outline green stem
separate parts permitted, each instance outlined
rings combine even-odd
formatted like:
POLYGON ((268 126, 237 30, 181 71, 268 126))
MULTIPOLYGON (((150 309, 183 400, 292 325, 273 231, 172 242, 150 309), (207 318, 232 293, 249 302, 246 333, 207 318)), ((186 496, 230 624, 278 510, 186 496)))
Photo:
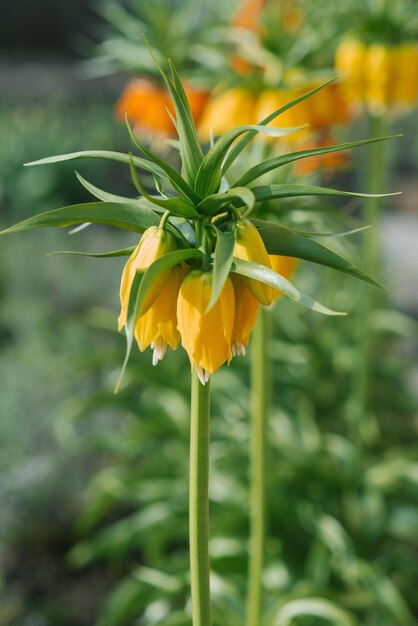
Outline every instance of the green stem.
POLYGON ((266 447, 267 439, 266 434, 268 413, 270 401, 270 360, 268 354, 271 332, 271 313, 262 307, 259 313, 257 324, 253 332, 252 345, 252 396, 250 438, 250 527, 246 626, 259 626, 262 607, 262 577, 265 547, 266 505, 265 499, 266 489, 266 447))
POLYGON ((210 379, 204 386, 199 382, 195 365, 193 366, 192 375, 191 398, 190 468, 189 499, 190 564, 193 626, 211 626, 210 585, 210 570, 208 545, 209 517, 209 501, 208 496, 209 474, 210 409, 210 379))
MULTIPOLYGON (((375 303, 375 290, 369 286, 362 286, 361 297, 357 320, 358 362, 357 360, 354 381, 353 409, 350 416, 350 423, 351 437, 356 447, 360 464, 362 455, 363 442, 362 433, 369 409, 373 338, 372 316, 375 303)), ((365 223, 372 226, 364 235, 363 253, 365 265, 369 273, 375 278, 379 278, 379 259, 378 236, 381 198, 370 198, 365 204, 365 211, 364 215, 365 223)), ((367 192, 372 193, 380 193, 384 191, 386 176, 386 165, 384 143, 376 143, 369 146, 367 174, 367 192)), ((384 136, 385 126, 384 117, 370 116, 370 137, 384 136)))

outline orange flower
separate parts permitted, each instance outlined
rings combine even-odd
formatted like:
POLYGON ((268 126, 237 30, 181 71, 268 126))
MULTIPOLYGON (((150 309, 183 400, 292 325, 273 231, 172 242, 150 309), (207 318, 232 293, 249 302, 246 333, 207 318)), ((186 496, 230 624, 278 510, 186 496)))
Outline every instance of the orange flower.
POLYGON ((207 105, 198 127, 198 133, 200 138, 204 141, 209 141, 211 134, 218 136, 235 126, 255 123, 254 113, 255 99, 251 92, 245 89, 237 88, 231 88, 224 92, 211 98, 207 105))
MULTIPOLYGON (((118 120, 123 121, 126 114, 133 123, 138 132, 152 132, 166 136, 172 136, 176 135, 173 123, 167 111, 174 115, 174 108, 170 97, 166 89, 148 79, 136 78, 129 82, 116 105, 115 113, 118 120)), ((185 89, 194 119, 197 123, 203 113, 209 94, 206 90, 197 89, 187 85, 185 89)))

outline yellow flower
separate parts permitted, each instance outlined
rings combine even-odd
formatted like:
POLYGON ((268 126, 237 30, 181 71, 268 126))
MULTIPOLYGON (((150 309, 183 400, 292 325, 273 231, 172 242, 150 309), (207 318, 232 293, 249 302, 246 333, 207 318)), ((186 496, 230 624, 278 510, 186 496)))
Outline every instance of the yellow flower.
POLYGON ((219 95, 212 98, 207 105, 198 127, 198 131, 200 138, 204 141, 209 140, 212 133, 215 137, 229 130, 235 126, 255 123, 254 113, 255 99, 253 95, 247 90, 239 88, 232 88, 219 95))
MULTIPOLYGON (((149 228, 144 232, 138 245, 130 257, 125 266, 122 274, 120 290, 121 311, 118 320, 118 325, 119 331, 126 323, 130 292, 136 273, 144 271, 157 259, 167 253, 176 249, 176 244, 174 239, 171 234, 167 232, 162 228, 153 226, 149 228)), ((156 280, 150 292, 144 305, 143 311, 146 312, 153 303, 161 291, 170 273, 170 269, 160 275, 156 280)))
POLYGON ((235 299, 235 309, 234 324, 232 334, 232 343, 231 348, 233 356, 240 355, 245 355, 246 349, 250 338, 250 334, 256 323, 260 303, 246 286, 242 277, 236 274, 232 273, 231 278, 234 289, 235 299))
MULTIPOLYGON (((234 256, 244 260, 251 261, 265 266, 271 268, 269 257, 263 241, 256 227, 248 219, 239 219, 236 223, 236 241, 234 251, 234 256)), ((243 279, 248 288, 261 304, 266 305, 271 304, 273 297, 273 288, 259 281, 245 277, 243 279)))
MULTIPOLYGON (((293 257, 278 255, 269 255, 269 259, 273 270, 285 278, 289 280, 292 276, 296 268, 298 262, 297 258, 293 257)), ((273 300, 276 300, 284 294, 278 289, 273 289, 273 300)))
POLYGON ((226 361, 230 362, 232 357, 231 342, 234 320, 235 303, 233 286, 230 278, 228 278, 217 302, 209 312, 205 312, 211 296, 213 273, 193 270, 186 276, 181 285, 177 303, 178 328, 180 332, 183 346, 187 352, 191 363, 197 366, 198 377, 203 385, 208 381, 210 375, 215 371, 226 361))
MULTIPOLYGON (((255 112, 256 120, 260 121, 269 115, 274 111, 280 108, 299 96, 303 92, 292 89, 267 89, 262 91, 257 101, 255 112)), ((276 127, 293 127, 302 126, 310 122, 309 106, 304 100, 293 107, 289 108, 269 123, 269 126, 276 127)), ((299 131, 279 140, 291 143, 296 143, 303 140, 309 133, 309 129, 299 131)))
POLYGON ((368 47, 365 62, 365 81, 366 85, 365 98, 371 109, 375 113, 381 114, 391 102, 392 66, 392 62, 391 49, 379 44, 374 44, 368 47))
POLYGON ((148 311, 137 319, 135 325, 135 337, 137 341, 139 349, 143 352, 149 345, 153 350, 153 365, 156 365, 163 357, 169 346, 173 349, 177 348, 180 337, 180 334, 177 328, 177 300, 181 284, 188 271, 187 265, 178 265, 170 269, 169 274, 166 278, 163 288, 148 311))
POLYGON ((408 106, 413 106, 417 103, 418 95, 418 49, 417 45, 405 44, 394 49, 392 53, 393 59, 393 64, 396 73, 394 77, 393 92, 393 100, 401 105, 408 106))
POLYGON ((336 70, 343 80, 342 88, 344 91, 348 100, 352 102, 357 103, 362 100, 364 93, 364 67, 367 49, 361 42, 355 39, 345 39, 338 47, 336 51, 335 62, 336 70))

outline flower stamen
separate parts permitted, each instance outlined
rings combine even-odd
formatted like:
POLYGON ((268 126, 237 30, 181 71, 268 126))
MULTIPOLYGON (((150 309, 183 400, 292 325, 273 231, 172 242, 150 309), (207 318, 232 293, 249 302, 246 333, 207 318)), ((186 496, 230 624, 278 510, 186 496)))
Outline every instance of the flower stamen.
POLYGON ((168 344, 162 337, 158 337, 152 342, 150 346, 153 350, 152 364, 155 366, 162 360, 168 348, 168 344))

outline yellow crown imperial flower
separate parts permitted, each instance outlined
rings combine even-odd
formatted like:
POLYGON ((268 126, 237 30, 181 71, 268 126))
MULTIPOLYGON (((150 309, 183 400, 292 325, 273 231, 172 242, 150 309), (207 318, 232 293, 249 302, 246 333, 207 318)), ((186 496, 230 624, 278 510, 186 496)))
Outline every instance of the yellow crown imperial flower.
MULTIPOLYGON (((290 280, 296 268, 298 262, 297 258, 293 257, 278 255, 269 255, 269 258, 272 270, 276 272, 285 278, 290 280)), ((277 289, 273 289, 273 300, 275 301, 284 294, 281 291, 277 289)))
POLYGON ((169 273, 159 294, 152 305, 145 314, 141 315, 135 322, 135 337, 140 351, 144 351, 149 345, 153 350, 153 365, 156 365, 163 357, 168 348, 176 349, 180 338, 180 334, 177 328, 177 300, 181 284, 188 271, 187 265, 182 264, 169 269, 169 273))
POLYGON ((207 308, 211 297, 213 277, 212 273, 199 270, 193 270, 186 276, 181 285, 177 305, 178 328, 180 332, 183 346, 187 352, 192 365, 196 365, 199 378, 203 385, 207 382, 211 374, 215 371, 226 361, 230 362, 232 357, 231 342, 234 323, 235 302, 234 289, 230 278, 228 278, 215 305, 207 312, 207 308))
MULTIPOLYGON (((137 272, 143 272, 157 259, 167 253, 173 251, 177 248, 175 241, 172 235, 160 227, 153 226, 144 231, 139 243, 128 260, 124 268, 121 280, 120 291, 121 311, 118 320, 118 329, 121 330, 126 323, 128 310, 129 298, 133 281, 137 272)), ((161 274, 154 283, 153 287, 147 298, 143 306, 144 313, 149 309, 160 293, 170 273, 168 271, 161 274)))
POLYGON ((256 101, 255 98, 250 91, 240 88, 232 88, 214 97, 208 103, 200 121, 198 128, 199 135, 202 140, 206 141, 213 135, 217 136, 235 126, 255 123, 254 109, 256 101))
MULTIPOLYGON (((265 266, 271 269, 269 257, 263 241, 256 227, 248 220, 242 218, 236 221, 236 241, 234 249, 234 256, 244 260, 251 261, 265 266)), ((243 280, 248 288, 260 303, 267 306, 273 301, 273 288, 266 284, 256 280, 244 277, 243 280)))
POLYGON ((235 313, 231 347, 233 356, 241 355, 245 355, 247 346, 249 342, 251 330, 255 327, 260 303, 246 286, 242 277, 232 273, 231 278, 234 289, 235 299, 235 313))

